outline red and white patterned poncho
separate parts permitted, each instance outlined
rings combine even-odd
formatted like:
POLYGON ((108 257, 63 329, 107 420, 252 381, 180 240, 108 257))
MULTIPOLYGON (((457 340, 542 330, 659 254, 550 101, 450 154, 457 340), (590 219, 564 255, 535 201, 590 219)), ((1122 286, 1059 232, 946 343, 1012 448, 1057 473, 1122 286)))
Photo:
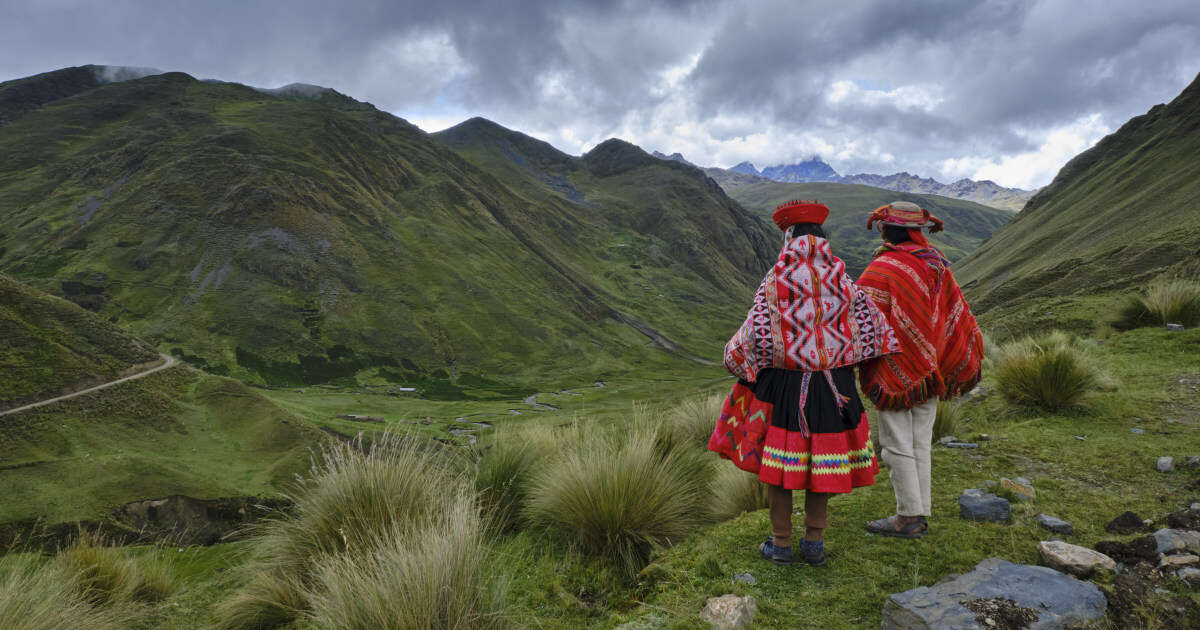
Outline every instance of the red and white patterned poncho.
POLYGON ((901 350, 896 335, 885 315, 845 272, 844 262, 832 254, 827 239, 809 235, 795 238, 786 244, 773 268, 769 271, 755 294, 754 302, 744 323, 725 347, 724 364, 731 373, 742 380, 754 382, 760 369, 772 368, 805 371, 821 371, 854 364, 901 350))

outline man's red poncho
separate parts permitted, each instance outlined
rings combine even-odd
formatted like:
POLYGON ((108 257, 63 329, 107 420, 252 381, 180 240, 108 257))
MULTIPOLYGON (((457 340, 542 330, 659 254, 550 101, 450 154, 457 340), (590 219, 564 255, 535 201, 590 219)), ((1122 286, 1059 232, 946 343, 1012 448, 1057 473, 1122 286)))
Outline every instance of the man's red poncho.
POLYGON ((978 383, 983 352, 982 335, 974 317, 941 252, 931 246, 919 230, 909 229, 914 242, 895 245, 884 243, 856 284, 874 300, 893 327, 900 342, 901 352, 869 361, 860 365, 860 382, 863 390, 879 410, 896 410, 910 408, 936 396, 946 399, 967 392, 978 383))

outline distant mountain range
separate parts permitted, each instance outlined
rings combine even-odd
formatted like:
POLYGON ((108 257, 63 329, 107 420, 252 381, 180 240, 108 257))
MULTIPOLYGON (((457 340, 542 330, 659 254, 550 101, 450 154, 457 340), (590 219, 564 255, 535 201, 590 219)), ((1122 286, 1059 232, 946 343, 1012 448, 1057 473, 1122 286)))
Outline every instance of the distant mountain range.
MULTIPOLYGON (((1014 308, 1040 304, 1036 314, 1040 318, 1053 314, 1061 326, 1064 314, 1056 312, 1068 296, 1084 296, 1131 287, 1141 287, 1158 275, 1200 278, 1200 124, 1200 74, 1178 97, 1126 122, 1120 128, 1068 162, 1049 185, 1041 189, 1017 215, 963 262, 957 274, 978 313, 992 313, 997 321, 1014 308)), ((1085 330, 1110 316, 1109 304, 1097 303, 1076 313, 1075 327, 1085 330)), ((1018 316, 1023 323, 1031 316, 1028 308, 1018 316)))
MULTIPOLYGON (((771 166, 760 171, 751 162, 742 162, 726 170, 731 173, 759 177, 778 182, 795 183, 829 182, 865 185, 889 190, 919 194, 931 194, 971 201, 1014 212, 1019 211, 1035 192, 1014 188, 1005 188, 989 180, 977 181, 964 178, 949 184, 943 184, 931 178, 923 178, 904 172, 887 175, 863 174, 842 176, 820 158, 814 156, 808 160, 794 164, 771 166)), ((676 152, 670 159, 683 160, 682 156, 676 152)))
POLYGON ((698 168, 659 159, 615 138, 578 157, 479 118, 433 136, 390 114, 323 87, 298 85, 268 91, 175 73, 119 75, 98 66, 81 66, 0 83, 0 270, 41 290, 62 296, 198 367, 252 382, 278 385, 329 382, 353 385, 358 373, 406 384, 452 381, 465 388, 494 388, 516 382, 547 387, 635 369, 653 371, 698 361, 719 362, 721 345, 744 314, 745 303, 776 251, 774 228, 733 201, 698 168))

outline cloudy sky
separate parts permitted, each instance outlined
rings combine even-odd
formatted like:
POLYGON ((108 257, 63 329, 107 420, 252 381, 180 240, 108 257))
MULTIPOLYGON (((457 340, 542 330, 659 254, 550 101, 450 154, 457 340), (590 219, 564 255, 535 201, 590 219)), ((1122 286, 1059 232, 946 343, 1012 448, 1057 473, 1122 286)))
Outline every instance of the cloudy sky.
POLYGON ((550 142, 566 152, 580 154, 608 137, 618 136, 653 151, 676 152, 701 165, 730 166, 747 159, 762 167, 820 155, 841 173, 906 171, 947 181, 967 176, 1019 187, 1045 186, 1066 160, 1153 105, 1171 100, 1200 73, 1200 12, 1194 0, 1117 1, 1043 0, 999 2, 888 0, 694 2, 682 0, 605 1, 325 0, 254 1, 0 0, 0 81, 86 63, 153 67, 269 88, 300 81, 331 87, 435 131, 477 114, 550 142))

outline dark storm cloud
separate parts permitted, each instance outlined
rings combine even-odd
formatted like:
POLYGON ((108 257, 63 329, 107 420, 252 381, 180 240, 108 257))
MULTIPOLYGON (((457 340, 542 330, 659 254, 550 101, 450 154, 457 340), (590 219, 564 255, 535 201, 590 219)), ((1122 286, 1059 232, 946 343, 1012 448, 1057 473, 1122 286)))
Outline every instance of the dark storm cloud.
POLYGON ((1200 70, 1200 14, 1191 0, 1144 3, 1066 0, 873 2, 766 0, 731 2, 532 1, 328 2, 315 0, 186 2, 43 0, 0 0, 0 80, 86 63, 148 66, 267 87, 302 81, 331 87, 432 128, 478 114, 549 140, 574 153, 615 134, 662 152, 678 150, 697 163, 728 165, 749 158, 761 166, 821 154, 843 173, 908 171, 940 177, 990 176, 1010 185, 1043 185, 1061 162, 1128 118, 1176 95, 1200 70))

